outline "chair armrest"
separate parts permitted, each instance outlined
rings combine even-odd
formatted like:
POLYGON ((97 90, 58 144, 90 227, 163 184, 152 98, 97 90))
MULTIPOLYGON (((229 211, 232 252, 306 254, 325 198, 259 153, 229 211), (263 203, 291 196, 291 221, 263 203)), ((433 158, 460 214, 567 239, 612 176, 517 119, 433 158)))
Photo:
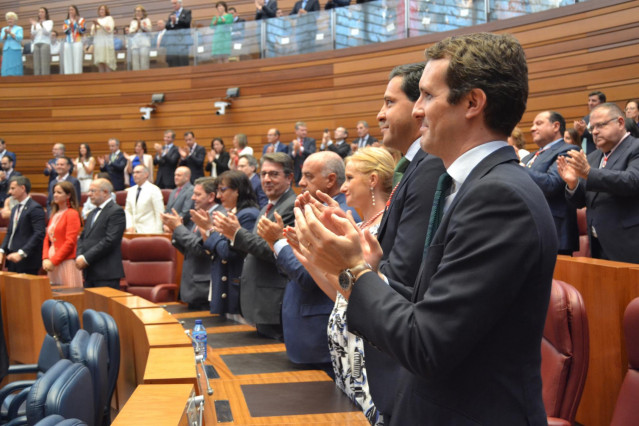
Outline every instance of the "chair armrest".
MULTIPOLYGON (((13 398, 12 398, 8 408, 8 412, 7 413, 8 419, 18 418, 20 413, 19 414, 19 410, 22 405, 26 400, 29 393, 32 387, 28 387, 23 389, 13 398)), ((26 413, 21 413, 24 414, 26 413)))
POLYGON ((156 303, 168 302, 172 302, 177 300, 177 291, 178 287, 177 284, 160 284, 153 287, 150 296, 151 302, 156 303))
POLYGON ((39 369, 37 364, 13 364, 15 365, 10 365, 8 370, 8 374, 21 374, 34 373, 38 373, 39 369))
POLYGON ((547 419, 548 421, 548 425, 551 426, 572 426, 571 423, 564 419, 552 417, 548 417, 547 419))
MULTIPOLYGON (((24 389, 29 389, 35 382, 35 380, 24 380, 22 381, 17 381, 9 383, 3 387, 0 391, 0 407, 4 405, 5 401, 9 401, 9 407, 11 404, 15 398, 14 393, 15 393, 24 389)), ((12 418, 8 416, 3 419, 5 421, 12 418)))

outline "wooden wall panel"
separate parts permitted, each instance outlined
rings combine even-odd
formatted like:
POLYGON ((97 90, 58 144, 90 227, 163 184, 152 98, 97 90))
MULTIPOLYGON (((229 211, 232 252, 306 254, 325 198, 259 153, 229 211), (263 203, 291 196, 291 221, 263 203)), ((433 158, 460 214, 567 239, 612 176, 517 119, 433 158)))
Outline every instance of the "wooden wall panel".
MULTIPOLYGON (((187 130, 193 130, 200 144, 207 146, 213 137, 223 137, 229 147, 233 134, 242 132, 248 135, 250 145, 259 153, 266 140, 265 135, 270 126, 280 128, 284 142, 292 140, 295 120, 306 120, 311 137, 320 138, 323 130, 341 125, 353 132, 356 122, 361 119, 369 121, 374 136, 380 136, 375 124, 388 75, 394 65, 422 61, 424 48, 451 32, 375 45, 298 56, 193 67, 104 74, 33 76, 0 79, 0 135, 18 155, 18 169, 32 178, 36 191, 45 189, 46 177, 41 174, 54 142, 66 143, 70 155, 75 156, 80 142, 90 143, 95 154, 106 154, 108 137, 120 138, 124 151, 131 152, 135 140, 146 140, 149 145, 161 141, 163 130, 171 128, 180 136, 187 130), (224 96, 227 87, 240 87, 240 96, 223 117, 215 115, 214 102, 224 96), (164 93, 166 100, 148 122, 140 120, 139 108, 147 104, 153 93, 164 93)), ((606 0, 581 3, 576 5, 475 27, 472 31, 511 32, 523 43, 529 59, 530 93, 527 110, 520 124, 529 140, 528 130, 535 115, 543 110, 554 109, 562 113, 570 124, 587 113, 586 100, 588 91, 600 89, 622 106, 628 98, 639 97, 639 57, 634 53, 638 50, 639 1, 606 0)), ((117 19, 129 20, 128 10, 139 2, 121 1, 109 2, 117 19)), ((212 2, 200 0, 184 2, 199 16, 212 15, 212 2)), ((40 3, 19 1, 20 20, 25 22, 40 3)), ((164 18, 170 6, 168 1, 150 3, 149 10, 164 18)), ((48 2, 53 13, 65 13, 67 2, 48 2)), ((93 11, 99 2, 79 1, 80 10, 93 11)), ((7 10, 17 3, 0 0, 0 10, 7 10)), ((252 11, 253 3, 242 0, 238 5, 252 11)))

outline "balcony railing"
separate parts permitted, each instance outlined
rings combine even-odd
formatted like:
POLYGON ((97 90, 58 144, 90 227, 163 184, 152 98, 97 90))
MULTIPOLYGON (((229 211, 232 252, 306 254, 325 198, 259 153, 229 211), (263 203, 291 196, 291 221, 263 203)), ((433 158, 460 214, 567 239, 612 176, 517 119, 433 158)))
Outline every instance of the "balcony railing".
MULTIPOLYGON (((579 0, 378 0, 371 2, 300 15, 285 16, 264 20, 244 22, 207 28, 199 28, 164 32, 158 41, 158 33, 147 33, 149 49, 138 52, 149 57, 149 68, 167 67, 171 57, 177 55, 188 56, 189 65, 295 55, 306 53, 339 49, 408 38, 456 29, 537 12, 572 4, 579 0)), ((131 70, 133 50, 137 43, 130 37, 125 35, 115 35, 117 70, 131 70)), ((83 42, 85 46, 83 72, 96 72, 90 47, 92 41, 90 37, 85 37, 83 42)), ((26 52, 23 56, 24 75, 33 74, 33 58, 26 52)), ((61 73, 61 54, 55 52, 52 56, 52 73, 61 73)))

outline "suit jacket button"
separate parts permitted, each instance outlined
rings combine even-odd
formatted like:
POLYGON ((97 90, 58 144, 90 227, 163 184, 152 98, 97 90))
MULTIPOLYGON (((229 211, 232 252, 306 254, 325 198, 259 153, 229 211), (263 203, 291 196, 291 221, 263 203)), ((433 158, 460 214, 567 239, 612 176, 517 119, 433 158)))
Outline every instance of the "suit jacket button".
POLYGON ((226 276, 222 276, 221 279, 224 283, 225 282, 227 281, 227 277, 226 276))
POLYGON ((215 256, 213 254, 211 257, 211 260, 215 260, 215 256))
POLYGON ((227 295, 226 293, 222 293, 221 298, 224 299, 228 296, 227 295))

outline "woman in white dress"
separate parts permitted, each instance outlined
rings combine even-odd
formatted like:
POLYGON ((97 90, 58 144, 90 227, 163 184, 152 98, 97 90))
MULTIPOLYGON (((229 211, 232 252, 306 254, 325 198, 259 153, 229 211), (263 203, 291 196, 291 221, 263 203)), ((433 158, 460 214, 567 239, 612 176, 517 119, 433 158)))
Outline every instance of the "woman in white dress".
POLYGON ((129 47, 131 52, 132 70, 144 70, 149 69, 150 32, 152 31, 152 24, 150 20, 147 16, 147 12, 143 6, 139 5, 135 7, 134 18, 131 22, 129 28, 129 47))
POLYGON ((82 73, 83 55, 83 50, 82 35, 86 30, 84 18, 81 17, 76 6, 70 6, 68 9, 68 14, 63 26, 63 31, 66 37, 62 52, 62 66, 64 74, 78 74, 82 73))
POLYGON ((83 193, 88 193, 96 163, 96 159, 91 154, 91 150, 88 144, 82 143, 79 148, 79 157, 74 160, 74 167, 77 173, 77 177, 80 183, 81 191, 83 193))
POLYGON ((38 20, 31 19, 31 36, 33 40, 33 53, 34 75, 50 75, 51 51, 51 33, 53 29, 53 21, 49 19, 49 15, 48 11, 45 7, 41 7, 38 12, 38 20))
POLYGON ((113 33, 115 24, 106 5, 100 5, 98 9, 98 18, 93 20, 93 24, 91 30, 91 35, 93 36, 94 52, 94 64, 98 66, 99 72, 107 72, 117 69, 114 45, 113 33))

